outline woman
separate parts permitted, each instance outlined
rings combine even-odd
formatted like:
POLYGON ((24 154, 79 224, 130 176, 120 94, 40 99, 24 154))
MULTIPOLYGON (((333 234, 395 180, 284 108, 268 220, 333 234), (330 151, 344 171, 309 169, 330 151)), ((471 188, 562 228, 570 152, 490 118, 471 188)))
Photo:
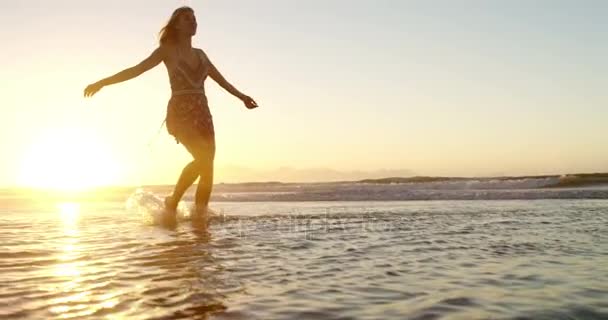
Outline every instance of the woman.
POLYGON ((114 75, 89 85, 84 91, 85 97, 92 96, 105 86, 125 81, 136 77, 163 62, 168 72, 172 93, 167 109, 166 122, 168 133, 174 136, 177 142, 182 144, 195 159, 185 166, 172 194, 164 199, 167 211, 174 213, 180 200, 187 189, 200 177, 195 199, 196 211, 199 215, 206 213, 213 182, 213 165, 215 154, 215 139, 214 128, 204 89, 204 82, 208 75, 228 92, 242 100, 248 109, 256 108, 257 104, 252 98, 240 92, 228 82, 211 62, 203 50, 191 46, 191 38, 196 34, 197 24, 193 9, 189 7, 182 7, 175 10, 166 26, 160 30, 160 45, 151 55, 135 66, 124 70, 114 75))

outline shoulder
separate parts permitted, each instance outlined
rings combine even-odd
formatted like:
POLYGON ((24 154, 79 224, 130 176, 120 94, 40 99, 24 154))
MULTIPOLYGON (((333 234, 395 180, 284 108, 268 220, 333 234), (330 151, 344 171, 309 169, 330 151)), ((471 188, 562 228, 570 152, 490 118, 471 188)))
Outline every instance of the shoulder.
POLYGON ((167 56, 172 52, 174 52, 174 48, 172 45, 166 44, 161 44, 156 50, 161 54, 166 57, 167 56))
POLYGON ((196 51, 201 55, 206 56, 206 52, 201 48, 195 48, 196 51))
POLYGON ((195 49, 201 57, 208 61, 209 61, 209 59, 205 51, 201 48, 195 48, 195 49))

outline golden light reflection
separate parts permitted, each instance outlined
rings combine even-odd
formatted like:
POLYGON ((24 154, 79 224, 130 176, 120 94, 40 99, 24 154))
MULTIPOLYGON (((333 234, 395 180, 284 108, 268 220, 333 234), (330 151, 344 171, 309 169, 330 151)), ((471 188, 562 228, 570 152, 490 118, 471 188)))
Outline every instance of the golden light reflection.
POLYGON ((77 202, 60 202, 56 204, 58 225, 63 229, 63 235, 58 244, 59 254, 57 258, 60 262, 55 265, 51 271, 52 275, 58 279, 59 283, 53 286, 52 291, 63 293, 58 297, 52 300, 50 304, 49 312, 60 318, 68 318, 91 315, 102 309, 111 309, 120 303, 120 297, 123 293, 122 291, 104 292, 96 292, 95 288, 99 283, 92 286, 89 282, 91 273, 95 274, 99 271, 94 267, 90 266, 90 262, 83 258, 87 252, 81 241, 82 232, 79 228, 79 221, 81 217, 81 205, 77 202))
POLYGON ((76 277, 80 276, 79 264, 74 262, 70 263, 68 263, 60 264, 56 266, 55 276, 64 277, 76 277))
POLYGON ((75 226, 78 220, 80 211, 80 204, 73 202, 63 202, 56 205, 59 211, 61 220, 66 228, 70 230, 75 230, 74 226, 75 226))
POLYGON ((99 307, 102 308, 112 308, 117 305, 120 301, 118 297, 123 292, 115 292, 111 293, 105 294, 99 297, 99 302, 100 300, 99 307))
MULTIPOLYGON (((80 204, 72 202, 64 202, 56 204, 59 212, 59 217, 63 227, 64 238, 60 246, 62 252, 58 258, 66 263, 57 264, 55 267, 54 275, 60 277, 66 277, 75 278, 81 275, 79 267, 81 262, 74 261, 78 259, 79 251, 79 238, 78 221, 80 213, 80 204)), ((67 283, 68 287, 75 285, 67 283)))

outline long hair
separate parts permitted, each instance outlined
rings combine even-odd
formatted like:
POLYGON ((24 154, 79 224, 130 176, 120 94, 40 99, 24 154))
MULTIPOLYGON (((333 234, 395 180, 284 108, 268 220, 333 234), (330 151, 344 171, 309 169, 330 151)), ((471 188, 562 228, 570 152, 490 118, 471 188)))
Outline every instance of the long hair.
POLYGON ((174 11, 166 25, 160 30, 159 35, 159 39, 160 45, 164 45, 168 44, 175 43, 177 38, 177 31, 175 25, 178 19, 182 13, 189 11, 193 12, 192 8, 187 6, 183 6, 178 8, 174 11))

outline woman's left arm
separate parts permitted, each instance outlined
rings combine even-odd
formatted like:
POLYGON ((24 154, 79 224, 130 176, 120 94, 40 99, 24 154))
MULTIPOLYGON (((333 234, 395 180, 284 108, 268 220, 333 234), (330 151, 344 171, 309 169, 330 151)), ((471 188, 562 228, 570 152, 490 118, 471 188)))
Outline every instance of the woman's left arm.
POLYGON ((244 100, 243 99, 245 95, 238 90, 231 84, 230 84, 213 64, 213 63, 209 62, 209 76, 215 81, 223 88, 230 93, 236 97, 242 100, 244 100))
POLYGON ((206 54, 201 50, 207 61, 209 66, 209 76, 215 81, 223 88, 230 93, 244 102, 247 108, 252 109, 257 107, 257 103, 253 99, 247 95, 242 93, 226 80, 225 78, 208 58, 206 54))

